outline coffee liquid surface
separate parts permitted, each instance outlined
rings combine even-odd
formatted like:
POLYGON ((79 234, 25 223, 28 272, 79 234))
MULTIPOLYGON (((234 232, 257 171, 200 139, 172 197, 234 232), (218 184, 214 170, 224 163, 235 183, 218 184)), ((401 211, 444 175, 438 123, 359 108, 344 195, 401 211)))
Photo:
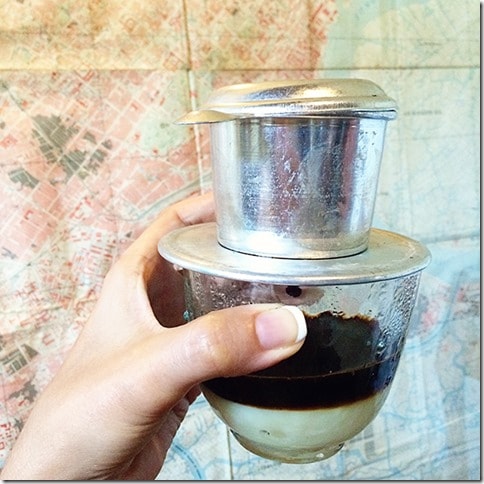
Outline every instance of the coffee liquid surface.
POLYGON ((307 409, 338 406, 364 399, 386 388, 392 381, 398 364, 401 348, 385 359, 379 359, 376 346, 381 339, 381 331, 377 321, 358 316, 350 318, 328 312, 324 312, 316 316, 306 316, 308 332, 305 342, 298 353, 270 368, 246 376, 214 379, 203 383, 214 393, 228 400, 259 407, 286 409, 307 409))

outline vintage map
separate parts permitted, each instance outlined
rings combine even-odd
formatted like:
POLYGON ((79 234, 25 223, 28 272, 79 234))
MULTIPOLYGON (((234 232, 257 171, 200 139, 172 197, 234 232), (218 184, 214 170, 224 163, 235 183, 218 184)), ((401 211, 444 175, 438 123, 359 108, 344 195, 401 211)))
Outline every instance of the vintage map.
POLYGON ((115 259, 163 207, 193 192, 210 188, 209 137, 205 127, 194 129, 173 124, 176 119, 202 102, 215 87, 240 82, 289 78, 356 77, 373 80, 399 103, 399 116, 388 127, 373 225, 413 237, 428 245, 434 258, 422 277, 418 304, 397 376, 388 399, 375 421, 330 460, 306 465, 282 464, 260 458, 242 449, 201 397, 192 407, 175 440, 159 479, 309 480, 330 479, 480 479, 480 402, 479 101, 479 3, 475 0, 403 0, 397 3, 385 0, 179 0, 171 2, 35 0, 0 0, 0 313, 0 469, 36 398, 58 369, 93 306, 105 273, 115 259))

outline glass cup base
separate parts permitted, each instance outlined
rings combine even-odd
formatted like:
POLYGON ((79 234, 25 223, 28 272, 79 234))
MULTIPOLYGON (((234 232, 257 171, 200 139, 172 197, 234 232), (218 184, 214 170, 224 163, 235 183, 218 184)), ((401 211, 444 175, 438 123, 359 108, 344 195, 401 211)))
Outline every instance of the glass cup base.
POLYGON ((285 449, 277 448, 249 440, 231 430, 236 440, 247 450, 260 457, 285 463, 302 464, 317 462, 327 459, 333 456, 343 448, 344 442, 337 445, 324 448, 292 449, 289 448, 285 449))

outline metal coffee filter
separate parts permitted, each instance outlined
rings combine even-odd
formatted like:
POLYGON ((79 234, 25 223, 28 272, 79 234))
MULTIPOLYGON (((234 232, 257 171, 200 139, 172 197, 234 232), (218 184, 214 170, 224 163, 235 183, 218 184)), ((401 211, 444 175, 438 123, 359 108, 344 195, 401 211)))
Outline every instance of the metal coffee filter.
POLYGON ((232 250, 249 254, 290 259, 313 259, 349 256, 366 250, 372 220, 387 120, 396 117, 396 104, 374 82, 358 79, 328 79, 320 80, 242 84, 225 87, 214 92, 200 110, 187 114, 180 123, 210 123, 214 197, 216 204, 217 238, 220 244, 232 250))

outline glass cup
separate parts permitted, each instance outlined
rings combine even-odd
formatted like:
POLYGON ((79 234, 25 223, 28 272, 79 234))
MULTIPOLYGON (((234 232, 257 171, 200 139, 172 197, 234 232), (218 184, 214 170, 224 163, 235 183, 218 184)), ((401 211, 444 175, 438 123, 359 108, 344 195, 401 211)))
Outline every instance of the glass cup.
POLYGON ((244 376, 214 379, 203 383, 202 391, 214 411, 227 426, 241 445, 256 455, 283 462, 308 463, 329 458, 341 449, 346 441, 358 434, 375 418, 387 397, 399 363, 417 294, 420 272, 396 278, 353 284, 300 286, 241 281, 183 269, 187 309, 185 317, 188 321, 215 310, 238 305, 257 303, 276 303, 295 305, 305 313, 308 330, 307 338, 299 352, 273 367, 244 376))

